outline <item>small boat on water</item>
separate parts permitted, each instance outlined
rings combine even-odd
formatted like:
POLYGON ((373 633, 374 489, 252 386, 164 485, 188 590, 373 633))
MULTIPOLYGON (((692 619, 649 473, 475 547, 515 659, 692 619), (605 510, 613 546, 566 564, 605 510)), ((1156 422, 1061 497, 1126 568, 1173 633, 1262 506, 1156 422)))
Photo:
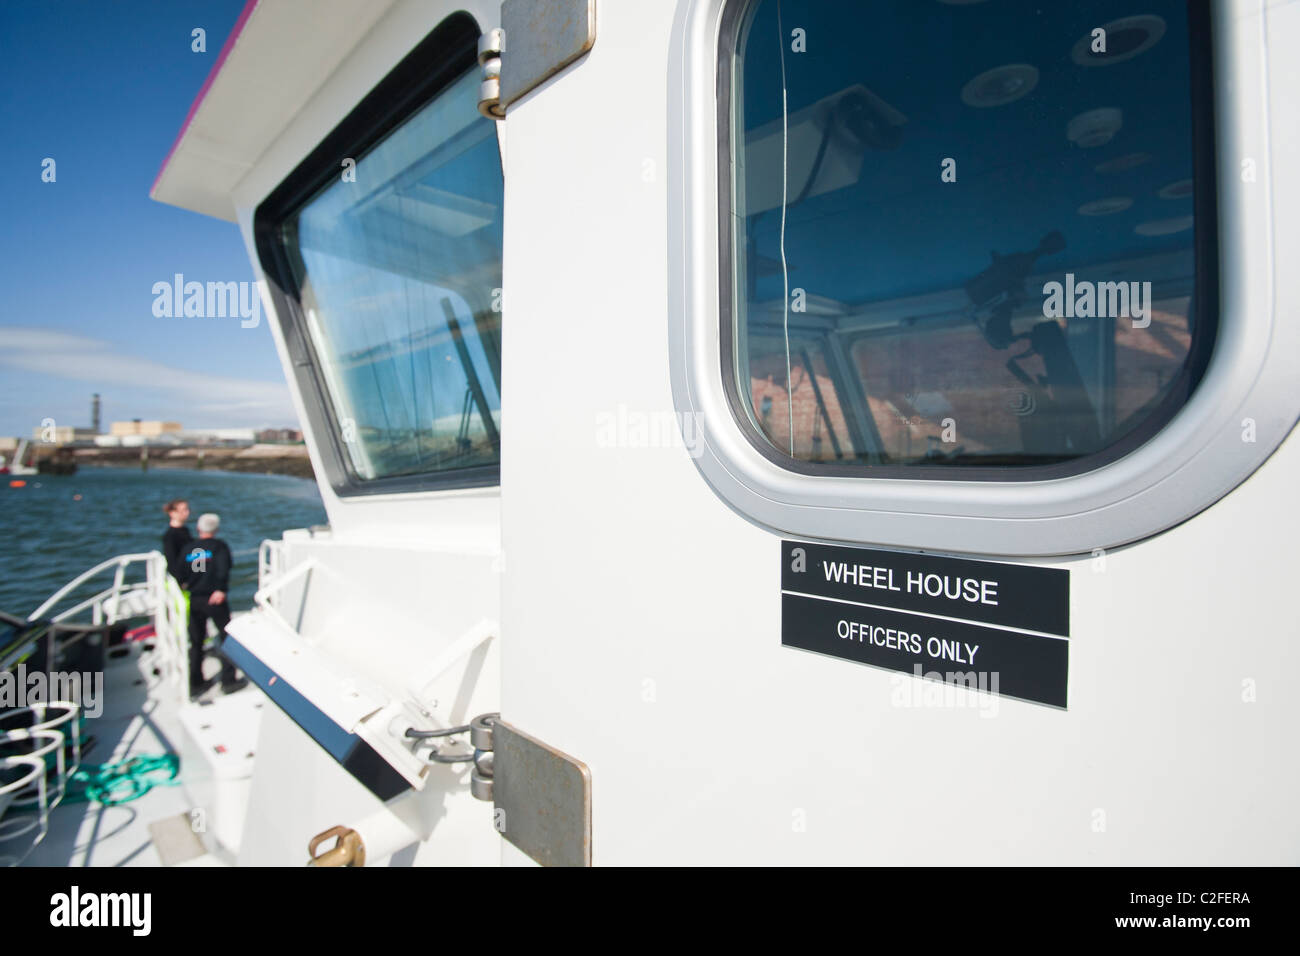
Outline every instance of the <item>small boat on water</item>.
POLYGON ((65 448, 58 448, 52 455, 38 459, 36 466, 39 473, 45 475, 68 476, 76 473, 78 468, 77 462, 71 449, 65 448))
POLYGON ((29 463, 30 457, 27 453, 30 446, 28 439, 20 439, 13 453, 7 458, 0 453, 0 475, 21 476, 37 475, 42 470, 37 466, 29 463))

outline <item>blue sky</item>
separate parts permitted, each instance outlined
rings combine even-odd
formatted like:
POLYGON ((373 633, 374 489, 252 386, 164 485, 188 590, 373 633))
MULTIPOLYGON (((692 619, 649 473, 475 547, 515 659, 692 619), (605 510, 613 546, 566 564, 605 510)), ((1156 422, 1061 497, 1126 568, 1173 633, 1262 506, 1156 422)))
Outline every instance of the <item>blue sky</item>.
POLYGON ((0 191, 4 227, 0 234, 0 435, 26 435, 47 416, 61 425, 89 426, 91 393, 101 393, 104 423, 133 418, 178 420, 188 427, 291 425, 296 421, 264 314, 257 328, 242 328, 239 318, 155 318, 151 286, 182 272, 188 281, 252 281, 253 271, 236 225, 155 202, 147 196, 160 167, 242 8, 244 0, 45 0, 0 3, 0 191), (191 51, 191 30, 206 29, 206 53, 191 51), (56 159, 57 182, 41 182, 42 160, 56 159))

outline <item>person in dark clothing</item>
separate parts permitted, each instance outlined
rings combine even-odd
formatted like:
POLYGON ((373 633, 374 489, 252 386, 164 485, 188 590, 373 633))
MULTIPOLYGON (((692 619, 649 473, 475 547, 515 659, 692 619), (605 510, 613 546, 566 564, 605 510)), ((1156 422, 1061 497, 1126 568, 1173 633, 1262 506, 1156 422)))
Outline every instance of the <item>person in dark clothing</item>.
POLYGON ((169 526, 163 537, 163 553, 165 557, 168 571, 179 584, 184 582, 184 555, 187 547, 194 538, 186 524, 190 513, 188 502, 183 499, 174 499, 163 506, 169 520, 169 526))
MULTIPOLYGON (((230 549, 225 542, 215 537, 220 517, 211 513, 200 516, 197 523, 199 537, 190 542, 184 555, 184 585, 190 594, 189 631, 190 649, 190 689, 192 698, 198 696, 210 686, 202 675, 203 647, 207 632, 207 621, 211 618, 218 631, 220 644, 224 644, 226 636, 225 629, 231 618, 227 598, 232 560, 230 549)), ((232 692, 245 684, 247 679, 237 680, 235 666, 219 651, 222 663, 220 679, 223 692, 232 692)))

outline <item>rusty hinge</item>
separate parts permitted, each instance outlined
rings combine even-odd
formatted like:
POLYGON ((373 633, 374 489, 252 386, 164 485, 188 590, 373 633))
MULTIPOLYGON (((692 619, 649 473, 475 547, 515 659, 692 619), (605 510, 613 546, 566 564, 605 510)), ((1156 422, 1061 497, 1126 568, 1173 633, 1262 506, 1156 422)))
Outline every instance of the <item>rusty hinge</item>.
POLYGON ((587 53, 594 45, 596 30, 596 0, 505 0, 501 9, 501 28, 490 30, 479 39, 478 60, 483 72, 478 108, 490 119, 503 119, 509 106, 587 53))

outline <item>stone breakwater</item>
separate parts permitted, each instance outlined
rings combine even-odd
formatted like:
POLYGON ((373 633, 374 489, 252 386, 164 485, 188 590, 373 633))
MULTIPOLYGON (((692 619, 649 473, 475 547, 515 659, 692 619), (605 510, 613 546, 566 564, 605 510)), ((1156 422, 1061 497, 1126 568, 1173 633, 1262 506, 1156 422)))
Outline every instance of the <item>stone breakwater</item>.
POLYGON ((112 466, 141 468, 142 462, 150 468, 208 469, 246 473, 286 475, 310 479, 315 477, 305 445, 256 444, 248 447, 183 447, 177 448, 151 447, 146 450, 138 447, 56 449, 52 448, 38 450, 38 458, 57 456, 65 461, 69 454, 78 466, 112 466))

